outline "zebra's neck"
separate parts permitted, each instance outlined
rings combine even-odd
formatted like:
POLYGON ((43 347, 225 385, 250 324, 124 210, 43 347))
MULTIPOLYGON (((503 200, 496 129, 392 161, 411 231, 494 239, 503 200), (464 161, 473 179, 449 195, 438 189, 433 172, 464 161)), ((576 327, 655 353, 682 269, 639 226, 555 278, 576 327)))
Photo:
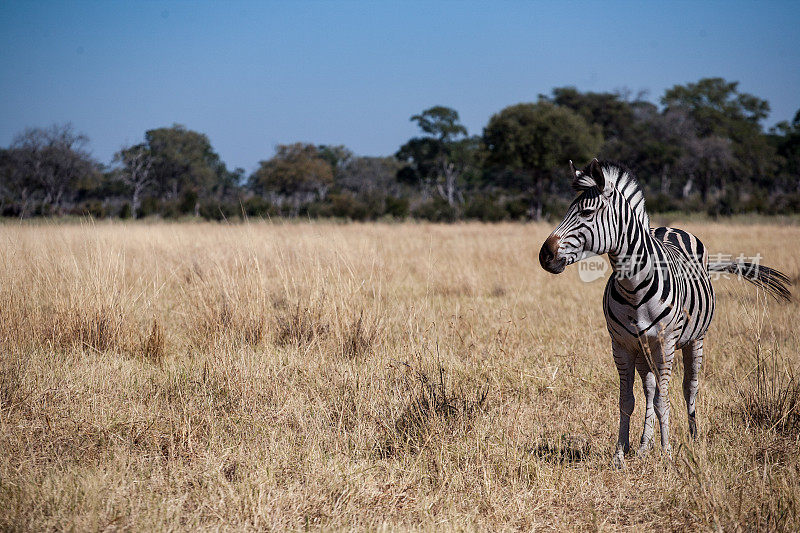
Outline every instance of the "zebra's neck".
POLYGON ((623 293, 632 294, 641 291, 644 287, 648 287, 658 272, 654 250, 654 241, 648 228, 636 217, 630 217, 627 224, 621 224, 616 247, 608 255, 616 285, 623 293))

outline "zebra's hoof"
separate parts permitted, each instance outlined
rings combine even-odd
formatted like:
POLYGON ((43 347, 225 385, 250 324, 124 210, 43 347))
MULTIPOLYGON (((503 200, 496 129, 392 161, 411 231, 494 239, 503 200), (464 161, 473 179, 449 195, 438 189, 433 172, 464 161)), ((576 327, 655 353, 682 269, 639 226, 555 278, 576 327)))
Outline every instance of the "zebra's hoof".
POLYGON ((648 455, 652 448, 652 441, 648 441, 648 442, 641 444, 636 453, 636 457, 638 458, 642 458, 648 455))
POLYGON ((613 456, 612 461, 612 467, 617 470, 622 470, 625 466, 624 454, 618 452, 613 456))
POLYGON ((662 451, 662 455, 667 459, 671 459, 672 457, 672 448, 670 444, 667 444, 663 447, 662 451))

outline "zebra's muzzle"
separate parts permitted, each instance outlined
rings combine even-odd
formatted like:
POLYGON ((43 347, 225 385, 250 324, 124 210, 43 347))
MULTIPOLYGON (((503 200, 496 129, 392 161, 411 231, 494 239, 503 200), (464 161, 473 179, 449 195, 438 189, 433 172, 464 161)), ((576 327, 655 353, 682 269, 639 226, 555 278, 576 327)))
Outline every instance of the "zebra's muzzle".
POLYGON ((544 243, 540 251, 539 258, 540 264, 544 270, 554 274, 558 274, 564 271, 566 264, 566 258, 558 258, 559 238, 557 235, 551 235, 544 243))

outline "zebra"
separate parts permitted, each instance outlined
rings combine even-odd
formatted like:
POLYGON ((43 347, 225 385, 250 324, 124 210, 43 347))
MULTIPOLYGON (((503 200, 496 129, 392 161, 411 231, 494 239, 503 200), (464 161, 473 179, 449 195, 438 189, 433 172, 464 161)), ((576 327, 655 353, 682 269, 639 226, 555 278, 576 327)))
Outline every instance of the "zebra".
POLYGON ((620 469, 629 450, 630 418, 634 409, 633 389, 636 371, 640 375, 646 402, 644 427, 637 456, 645 455, 652 447, 656 417, 660 425, 660 437, 663 454, 670 456, 669 423, 670 406, 668 391, 675 349, 681 349, 684 368, 683 392, 686 403, 691 438, 697 438, 696 405, 699 374, 703 357, 703 341, 715 311, 715 297, 709 274, 714 271, 736 274, 761 288, 777 299, 790 301, 789 280, 786 275, 774 269, 741 261, 710 262, 706 249, 697 237, 683 230, 667 227, 651 228, 642 190, 634 174, 622 164, 595 160, 582 169, 577 171, 570 160, 571 184, 576 196, 561 222, 544 242, 539 255, 540 264, 548 272, 559 275, 567 266, 593 254, 607 254, 613 271, 605 287, 603 307, 612 344, 612 353, 620 378, 619 401, 619 435, 612 463, 620 469))

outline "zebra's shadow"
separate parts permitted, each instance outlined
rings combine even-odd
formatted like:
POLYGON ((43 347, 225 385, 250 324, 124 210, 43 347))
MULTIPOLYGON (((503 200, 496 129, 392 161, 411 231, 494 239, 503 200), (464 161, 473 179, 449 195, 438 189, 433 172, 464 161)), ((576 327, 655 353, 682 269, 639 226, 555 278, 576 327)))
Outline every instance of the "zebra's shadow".
POLYGON ((534 445, 529 451, 529 453, 547 462, 563 464, 572 464, 588 461, 590 454, 590 447, 588 442, 584 437, 568 436, 562 436, 554 441, 548 440, 544 440, 534 445))

